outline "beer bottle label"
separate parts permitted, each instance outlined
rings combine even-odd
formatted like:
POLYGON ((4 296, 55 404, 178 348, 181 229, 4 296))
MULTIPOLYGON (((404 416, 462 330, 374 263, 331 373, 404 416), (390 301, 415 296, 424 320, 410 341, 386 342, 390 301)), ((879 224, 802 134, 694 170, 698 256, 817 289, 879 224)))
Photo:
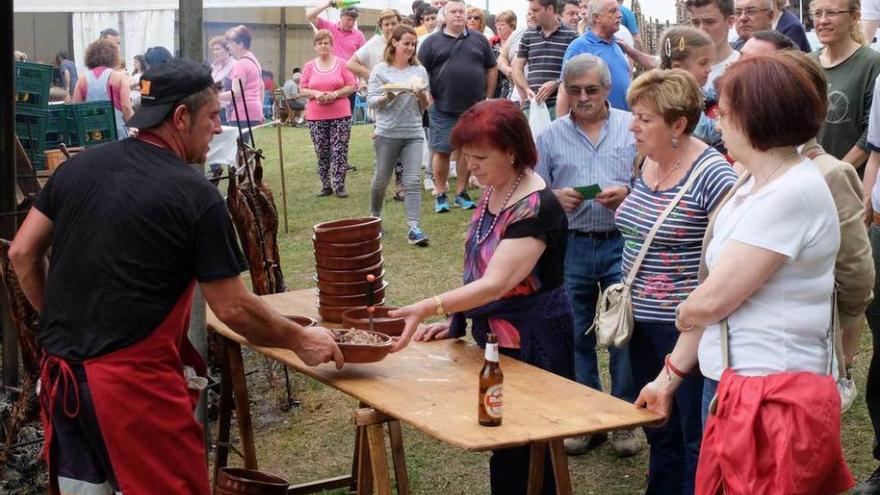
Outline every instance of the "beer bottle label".
POLYGON ((501 418, 503 410, 503 384, 497 384, 489 387, 484 396, 484 405, 486 413, 493 418, 501 418))
POLYGON ((499 347, 497 343, 487 343, 485 347, 485 360, 487 361, 496 363, 499 362, 499 347))

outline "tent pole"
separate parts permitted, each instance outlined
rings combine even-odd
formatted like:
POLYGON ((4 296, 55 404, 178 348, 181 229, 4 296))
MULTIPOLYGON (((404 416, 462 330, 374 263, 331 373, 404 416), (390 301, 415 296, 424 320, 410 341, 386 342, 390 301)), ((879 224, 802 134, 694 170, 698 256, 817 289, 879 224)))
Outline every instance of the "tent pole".
MULTIPOLYGON (((0 79, 0 155, 0 212, 15 212, 17 205, 15 190, 16 186, 15 119, 15 93, 13 52, 14 47, 13 1, 0 2, 0 79)), ((16 327, 11 322, 9 308, 5 297, 0 297, 0 328, 2 332, 3 351, 2 356, 2 377, 3 385, 15 387, 19 386, 18 359, 18 335, 16 327)), ((5 215, 0 218, 0 237, 12 240, 17 230, 18 218, 14 215, 5 215)))

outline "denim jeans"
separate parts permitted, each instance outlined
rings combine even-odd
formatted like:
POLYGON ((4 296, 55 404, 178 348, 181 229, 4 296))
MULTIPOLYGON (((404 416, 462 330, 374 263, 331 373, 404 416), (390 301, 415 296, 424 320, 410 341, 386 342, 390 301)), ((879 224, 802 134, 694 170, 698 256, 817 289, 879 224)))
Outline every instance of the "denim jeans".
MULTIPOLYGON (((879 270, 875 277, 874 293, 875 297, 866 310, 867 321, 872 333, 873 353, 868 372, 865 399, 874 431, 874 441, 873 454, 876 460, 880 460, 880 272, 879 270)), ((869 235, 872 247, 874 266, 880 270, 880 226, 872 224, 869 235)))
MULTIPOLYGON (((644 428, 650 448, 646 495, 690 495, 694 493, 695 476, 702 437, 701 409, 703 378, 698 372, 686 377, 674 394, 674 401, 667 422, 662 426, 644 428)), ((679 333, 673 323, 637 321, 629 347, 634 384, 640 389, 649 382, 654 380, 663 368, 666 355, 672 352, 679 333)))
MULTIPOLYGON (((593 323, 599 291, 621 280, 621 261, 623 245, 622 235, 606 240, 594 239, 577 235, 573 231, 569 233, 565 261, 565 287, 570 299, 574 315, 574 359, 576 381, 597 390, 602 390, 596 351, 596 337, 594 332, 584 333, 593 323)), ((628 349, 624 348, 609 348, 610 359, 611 395, 630 402, 635 400, 637 391, 633 385, 628 349)))
POLYGON ((421 193, 419 182, 419 169, 424 142, 422 138, 397 139, 376 135, 373 140, 376 156, 376 166, 371 186, 371 215, 376 216, 381 216, 385 193, 395 167, 395 162, 399 160, 403 165, 404 199, 404 208, 408 223, 412 226, 417 225, 420 219, 421 193))
POLYGON ((708 378, 704 378, 702 396, 701 416, 703 428, 705 429, 709 413, 709 409, 711 402, 717 391, 719 381, 706 377, 708 378))

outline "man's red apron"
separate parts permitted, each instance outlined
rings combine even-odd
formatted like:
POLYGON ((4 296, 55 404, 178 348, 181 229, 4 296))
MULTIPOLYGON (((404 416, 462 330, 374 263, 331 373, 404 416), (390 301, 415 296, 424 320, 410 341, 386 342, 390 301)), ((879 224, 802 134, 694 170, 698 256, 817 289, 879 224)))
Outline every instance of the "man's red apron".
MULTIPOLYGON (((201 425, 196 421, 193 412, 200 392, 188 389, 183 372, 183 366, 192 366, 201 377, 207 372, 204 362, 188 340, 186 333, 188 326, 194 282, 188 287, 162 323, 144 340, 109 354, 83 362, 98 422, 120 490, 126 495, 155 494, 210 494, 201 425)), ((45 356, 41 373, 43 425, 46 433, 45 449, 51 470, 52 414, 76 415, 77 407, 64 405, 61 410, 49 411, 45 405, 55 403, 54 399, 59 387, 75 386, 75 379, 67 363, 55 356, 45 356), (59 371, 55 375, 51 370, 57 367, 59 371), (50 376, 57 377, 50 383, 50 376)), ((59 492, 54 485, 53 495, 59 492)))

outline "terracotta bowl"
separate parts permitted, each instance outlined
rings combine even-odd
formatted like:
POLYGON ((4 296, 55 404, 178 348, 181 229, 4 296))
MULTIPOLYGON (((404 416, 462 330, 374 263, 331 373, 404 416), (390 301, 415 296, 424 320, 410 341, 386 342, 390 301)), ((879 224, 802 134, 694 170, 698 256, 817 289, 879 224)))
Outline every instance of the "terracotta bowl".
POLYGON ((338 345, 347 364, 354 363, 370 363, 380 361, 388 355, 393 345, 391 337, 383 333, 375 331, 371 333, 382 338, 382 343, 370 345, 366 344, 359 344, 339 343, 338 345))
POLYGON ((316 255, 337 257, 354 256, 359 256, 375 252, 381 248, 381 234, 374 239, 353 243, 328 243, 318 242, 313 236, 313 241, 314 251, 316 255))
MULTIPOLYGON (((364 293, 366 284, 365 280, 350 282, 332 282, 321 280, 316 276, 312 278, 316 283, 317 288, 321 294, 334 295, 351 295, 364 293)), ((376 277, 376 283, 377 287, 387 287, 387 282, 383 282, 384 271, 376 277)))
MULTIPOLYGON (((364 307, 363 305, 357 306, 334 306, 318 305, 318 312, 321 318, 322 322, 337 323, 342 323, 342 313, 347 310, 359 307, 364 307)), ((377 305, 385 304, 383 299, 377 302, 377 305)))
POLYGON ((377 238, 381 233, 381 219, 377 217, 365 217, 359 218, 342 219, 318 224, 314 226, 314 237, 316 241, 323 243, 357 243, 377 238))
POLYGON ((376 264, 366 268, 351 270, 330 270, 319 267, 316 267, 317 276, 320 281, 339 282, 365 282, 366 275, 371 274, 378 277, 383 271, 383 264, 381 261, 376 264))
MULTIPOLYGON (((351 295, 339 295, 327 294, 320 291, 316 291, 320 305, 333 306, 349 306, 364 305, 368 302, 366 293, 355 294, 351 295)), ((387 289, 387 281, 375 289, 374 294, 374 301, 384 300, 386 287, 387 289)), ((362 290, 366 288, 364 283, 362 290)))
MULTIPOLYGON (((392 336, 400 336, 403 332, 405 326, 405 322, 403 318, 393 318, 388 316, 388 312, 399 308, 387 306, 376 306, 374 309, 373 330, 379 332, 392 336)), ((342 328, 352 328, 364 330, 370 330, 369 319, 366 307, 350 309, 342 313, 342 328)))
POLYGON ((365 255, 357 256, 349 256, 341 257, 325 256, 315 253, 316 263, 318 267, 334 270, 344 270, 363 269, 375 265, 383 260, 381 247, 376 251, 365 255))
POLYGON ((296 315, 281 315, 286 318, 304 327, 309 327, 317 325, 317 321, 312 318, 306 316, 296 315))

